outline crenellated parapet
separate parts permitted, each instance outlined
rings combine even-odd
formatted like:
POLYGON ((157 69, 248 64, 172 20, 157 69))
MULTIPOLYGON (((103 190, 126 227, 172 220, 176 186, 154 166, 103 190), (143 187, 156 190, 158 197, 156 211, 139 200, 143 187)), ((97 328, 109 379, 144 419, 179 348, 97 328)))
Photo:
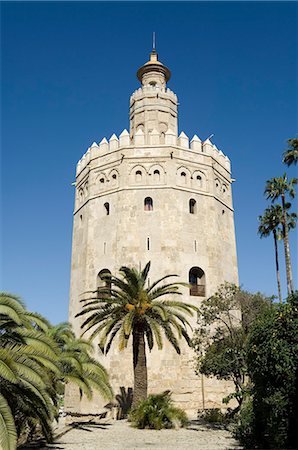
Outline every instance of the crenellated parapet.
POLYGON ((110 138, 109 141, 104 137, 98 144, 94 142, 79 161, 77 165, 76 175, 79 175, 82 171, 88 165, 90 161, 103 156, 128 147, 155 147, 163 147, 167 146, 176 148, 212 157, 213 160, 230 172, 230 161, 228 157, 212 143, 210 139, 203 141, 195 134, 191 139, 182 131, 178 137, 177 137, 175 132, 169 129, 165 132, 163 137, 156 129, 153 129, 148 137, 146 137, 145 133, 140 129, 131 137, 125 128, 118 138, 114 133, 110 138))
POLYGON ((160 99, 161 98, 168 99, 175 103, 179 102, 178 101, 177 95, 171 90, 168 88, 163 88, 158 86, 154 86, 148 85, 149 86, 145 86, 141 87, 134 91, 130 98, 130 104, 131 106, 134 102, 139 100, 145 97, 155 97, 158 95, 160 99))

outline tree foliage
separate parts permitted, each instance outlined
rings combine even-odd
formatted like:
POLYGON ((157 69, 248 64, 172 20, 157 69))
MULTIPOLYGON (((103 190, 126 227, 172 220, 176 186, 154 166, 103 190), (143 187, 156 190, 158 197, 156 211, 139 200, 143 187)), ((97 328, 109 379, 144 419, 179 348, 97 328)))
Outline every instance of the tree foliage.
POLYGON ((235 388, 235 392, 230 394, 225 400, 227 403, 231 398, 235 398, 240 406, 246 389, 247 379, 246 346, 248 332, 254 320, 263 310, 268 308, 271 300, 258 293, 253 294, 243 291, 235 285, 230 283, 225 283, 219 287, 218 291, 211 297, 203 301, 198 312, 198 329, 194 332, 193 345, 197 354, 197 372, 208 376, 214 376, 220 379, 229 380, 233 381, 235 388))
POLYGON ((296 166, 298 159, 298 138, 290 138, 292 139, 288 139, 288 149, 284 152, 283 157, 283 162, 288 166, 292 166, 290 165, 295 164, 296 166))
MULTIPOLYGON (((282 299, 280 277, 279 267, 278 246, 278 241, 284 238, 284 227, 282 227, 283 221, 283 213, 281 205, 275 204, 277 205, 272 205, 268 208, 266 208, 263 215, 259 217, 259 223, 258 232, 261 238, 268 237, 272 233, 274 238, 275 258, 276 274, 277 278, 278 294, 279 300, 282 304, 282 299)), ((295 228, 297 219, 297 213, 286 213, 287 220, 288 230, 295 228)), ((289 210, 291 206, 291 203, 286 203, 286 209, 289 210)))
POLYGON ((259 316, 254 323, 250 332, 247 346, 248 350, 247 354, 248 372, 252 382, 250 409, 250 413, 246 418, 246 429, 242 429, 243 433, 238 433, 238 437, 247 448, 253 448, 280 449, 284 448, 293 449, 298 448, 297 430, 298 426, 298 295, 297 291, 289 299, 287 304, 272 307, 259 316))
POLYGON ((274 177, 269 180, 267 180, 264 193, 267 199, 269 199, 274 203, 277 199, 281 198, 282 208, 282 218, 281 222, 282 226, 282 236, 284 244, 285 260, 286 264, 287 286, 288 295, 294 292, 294 287, 293 282, 291 262, 290 253, 289 236, 288 235, 289 231, 288 216, 287 210, 289 209, 289 204, 287 201, 287 196, 293 199, 296 194, 295 187, 298 181, 297 178, 288 179, 286 173, 281 177, 274 177))
POLYGON ((23 303, 18 297, 5 293, 0 293, 0 445, 3 450, 14 450, 18 439, 21 435, 31 438, 37 426, 48 442, 52 440, 52 421, 58 417, 58 394, 63 391, 63 385, 70 380, 78 384, 81 389, 90 397, 92 389, 96 388, 107 397, 111 398, 111 389, 108 383, 106 372, 90 355, 92 348, 91 344, 76 339, 70 325, 66 324, 54 327, 39 314, 28 312, 23 303))

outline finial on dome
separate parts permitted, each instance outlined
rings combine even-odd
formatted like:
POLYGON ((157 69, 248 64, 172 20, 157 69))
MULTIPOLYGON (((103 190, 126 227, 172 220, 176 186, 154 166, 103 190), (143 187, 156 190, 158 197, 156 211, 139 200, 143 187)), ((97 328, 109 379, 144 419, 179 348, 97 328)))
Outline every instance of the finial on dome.
POLYGON ((158 60, 158 55, 156 51, 156 41, 155 32, 153 32, 153 42, 152 40, 153 46, 151 53, 150 51, 150 56, 149 61, 139 68, 137 72, 137 77, 143 85, 148 81, 156 84, 159 82, 163 85, 168 82, 171 76, 171 71, 158 60), (153 78, 157 76, 160 80, 147 80, 149 74, 154 74, 153 78))

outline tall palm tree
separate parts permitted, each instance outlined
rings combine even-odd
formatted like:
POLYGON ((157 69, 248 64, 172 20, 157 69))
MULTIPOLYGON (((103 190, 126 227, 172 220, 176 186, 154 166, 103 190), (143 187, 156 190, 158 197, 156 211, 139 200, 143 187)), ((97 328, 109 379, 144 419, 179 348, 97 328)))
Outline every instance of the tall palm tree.
MULTIPOLYGON (((265 210, 263 216, 259 216, 259 220, 260 224, 258 228, 258 232, 261 238, 268 237, 272 232, 274 237, 275 259, 277 280, 278 290, 278 295, 280 303, 282 303, 281 287, 280 280, 279 266, 278 253, 278 248, 277 241, 283 238, 283 231, 280 227, 282 224, 283 217, 282 212, 282 207, 278 204, 274 206, 273 205, 265 210)), ((287 213, 287 224, 289 230, 295 228, 297 219, 297 213, 287 213)), ((288 210, 291 205, 287 202, 286 206, 288 210)))
POLYGON ((190 345, 190 338, 187 331, 188 322, 185 317, 184 313, 191 316, 197 308, 192 305, 176 300, 172 300, 164 298, 173 295, 181 295, 179 288, 180 283, 170 283, 162 284, 166 279, 177 275, 167 275, 156 281, 151 286, 146 287, 150 265, 149 261, 141 272, 133 268, 121 267, 120 272, 123 278, 107 275, 106 279, 110 287, 99 288, 99 298, 83 300, 84 304, 83 309, 77 316, 88 315, 82 325, 85 331, 92 330, 91 340, 100 335, 100 345, 104 352, 108 352, 116 335, 119 335, 119 350, 126 348, 130 337, 132 336, 134 383, 134 391, 132 408, 134 409, 140 400, 147 398, 147 380, 146 341, 150 351, 155 343, 160 350, 163 346, 162 331, 167 339, 172 345, 178 354, 180 354, 180 348, 175 332, 190 345))
POLYGON ((286 141, 288 142, 288 146, 289 148, 284 152, 283 157, 283 162, 289 166, 293 164, 295 164, 296 166, 298 159, 298 138, 293 138, 286 141))
POLYGON ((263 216, 259 216, 259 220, 260 224, 258 228, 258 232, 261 238, 266 237, 273 233, 275 253, 275 260, 277 281, 278 291, 278 295, 280 303, 282 303, 282 299, 280 279, 279 265, 278 254, 278 248, 277 241, 281 236, 281 231, 280 227, 282 220, 282 209, 280 205, 276 205, 265 209, 263 216))
POLYGON ((274 203, 280 196, 282 203, 282 225, 284 246, 286 266, 287 284, 287 290, 289 295, 294 292, 291 263, 290 254, 288 231, 289 231, 287 219, 287 213, 288 205, 286 201, 286 193, 292 198, 296 197, 295 196, 295 188, 294 188, 298 181, 297 177, 288 180, 286 173, 281 177, 275 177, 269 180, 267 180, 264 193, 265 193, 267 199, 271 199, 274 203))

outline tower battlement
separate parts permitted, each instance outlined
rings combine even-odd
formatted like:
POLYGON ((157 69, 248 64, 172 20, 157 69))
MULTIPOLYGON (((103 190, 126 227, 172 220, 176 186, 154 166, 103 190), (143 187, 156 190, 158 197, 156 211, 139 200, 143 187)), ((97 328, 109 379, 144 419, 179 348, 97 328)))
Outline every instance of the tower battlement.
POLYGON ((130 98, 130 105, 132 105, 134 101, 138 100, 141 98, 150 96, 154 97, 159 96, 159 98, 164 98, 171 99, 173 102, 177 103, 178 99, 176 94, 171 90, 168 88, 160 87, 156 86, 149 85, 141 87, 134 91, 130 98))
POLYGON ((106 161, 108 155, 116 151, 123 150, 132 146, 145 147, 150 151, 150 147, 156 148, 156 146, 160 146, 162 148, 169 147, 175 147, 190 151, 203 156, 209 156, 229 172, 231 170, 229 158, 208 139, 202 142, 196 134, 191 139, 182 131, 178 137, 169 129, 165 134, 165 138, 162 143, 161 135, 153 133, 146 140, 143 130, 139 131, 131 138, 127 130, 125 128, 118 138, 114 133, 108 141, 105 137, 98 144, 95 142, 88 148, 86 152, 78 162, 76 169, 76 177, 84 170, 91 160, 95 160, 104 156, 106 161))

